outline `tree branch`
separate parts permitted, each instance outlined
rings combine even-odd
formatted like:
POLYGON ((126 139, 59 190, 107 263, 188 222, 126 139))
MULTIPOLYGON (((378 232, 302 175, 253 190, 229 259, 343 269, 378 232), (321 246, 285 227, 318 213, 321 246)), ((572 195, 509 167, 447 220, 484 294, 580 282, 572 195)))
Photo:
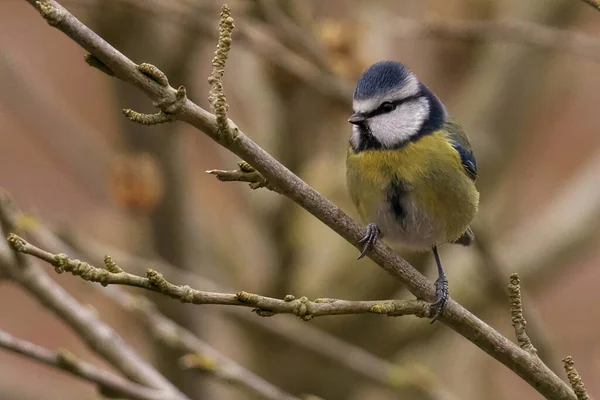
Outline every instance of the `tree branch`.
MULTIPOLYGON (((390 23, 393 34, 399 40, 432 39, 475 41, 491 40, 521 43, 530 46, 544 48, 555 51, 561 51, 600 62, 600 41, 597 37, 583 33, 522 21, 488 21, 466 20, 456 21, 434 20, 418 20, 406 18, 394 18, 390 23)), ((249 16, 243 16, 243 21, 239 25, 234 39, 240 39, 259 55, 310 85, 340 105, 350 107, 353 89, 350 83, 333 75, 318 64, 300 55, 280 42, 264 25, 249 16)), ((178 3, 155 0, 119 0, 138 11, 146 13, 158 18, 169 19, 172 23, 185 25, 189 29, 196 30, 198 34, 215 36, 208 18, 190 18, 192 7, 178 3)), ((599 0, 582 0, 599 10, 599 0)))
MULTIPOLYGON (((445 398, 450 391, 446 388, 421 364, 400 365, 378 357, 361 348, 318 328, 314 325, 304 323, 298 319, 272 319, 258 318, 238 307, 222 307, 218 310, 228 315, 334 361, 368 379, 394 390, 417 386, 428 393, 432 399, 439 397, 445 398), (445 393, 438 396, 438 392, 445 393)), ((97 263, 104 263, 106 253, 111 254, 130 270, 138 274, 143 273, 149 268, 162 271, 194 286, 203 287, 212 291, 228 291, 223 286, 190 271, 183 271, 164 261, 147 259, 106 245, 97 243, 81 234, 73 235, 66 232, 58 236, 41 223, 13 208, 9 210, 3 209, 3 216, 9 220, 9 225, 23 227, 27 234, 46 246, 53 252, 74 252, 79 255, 83 255, 97 263)), ((119 297, 120 292, 112 290, 102 290, 104 294, 117 299, 118 304, 126 307, 129 303, 119 297)), ((4 255, 12 258, 12 251, 6 241, 0 240, 0 261, 4 255)))
MULTIPOLYGON (((247 389, 268 400, 299 400, 241 366, 234 361, 223 355, 207 343, 198 338, 195 334, 182 327, 169 318, 162 314, 153 302, 142 296, 135 296, 115 286, 104 290, 103 293, 116 301, 120 306, 141 316, 154 335, 162 342, 169 346, 201 356, 208 362, 203 370, 217 378, 247 389)), ((11 226, 18 225, 19 213, 16 209, 8 207, 6 196, 0 192, 0 220, 4 225, 11 226)), ((5 241, 0 241, 0 272, 4 263, 11 263, 14 255, 5 241)), ((119 273, 123 271, 110 257, 105 257, 105 264, 107 269, 115 273, 119 273)), ((149 400, 180 400, 167 392, 161 392, 158 397, 147 398, 149 400)), ((146 388, 147 394, 152 394, 157 391, 146 388)), ((53 236, 48 240, 58 243, 58 239, 53 236)), ((68 360, 79 361, 71 355, 68 360)), ((64 365, 70 368, 73 362, 64 365)), ((175 271, 175 267, 170 268, 175 271)))
MULTIPOLYGON (((277 161, 238 129, 234 138, 223 138, 219 135, 215 117, 188 99, 175 103, 175 88, 163 86, 139 71, 136 64, 120 53, 78 20, 54 0, 40 2, 26 0, 37 7, 46 20, 71 38, 96 57, 114 73, 116 77, 135 86, 154 100, 160 109, 171 114, 176 118, 194 126, 250 164, 284 195, 297 203, 355 246, 363 234, 361 226, 277 161)), ((512 370, 548 399, 575 399, 575 395, 569 387, 536 357, 523 350, 452 300, 450 300, 440 321, 468 339, 512 370)), ((433 285, 407 262, 399 257, 379 240, 368 255, 382 268, 404 284, 419 299, 433 300, 435 294, 433 285)))
MULTIPOLYGON (((109 326, 102 321, 90 310, 82 305, 46 274, 44 270, 34 265, 26 257, 14 252, 10 260, 6 257, 0 257, 0 269, 6 276, 19 284, 41 303, 45 307, 52 311, 72 328, 90 348, 130 379, 151 388, 158 389, 167 393, 175 400, 190 400, 166 379, 150 364, 144 360, 109 326)), ((11 221, 5 215, 4 210, 10 207, 8 198, 1 192, 0 199, 0 219, 2 232, 11 221)))
MULTIPOLYGON (((223 307, 218 310, 238 320, 243 321, 303 348, 330 359, 368 379, 394 390, 412 385, 406 376, 415 376, 414 382, 431 382, 428 378, 419 373, 425 369, 420 365, 400 365, 378 357, 361 348, 319 329, 315 325, 303 323, 300 319, 271 319, 257 318, 239 307, 223 307)), ((105 253, 111 254, 130 270, 139 273, 150 267, 164 272, 197 287, 203 287, 213 291, 227 291, 223 286, 194 273, 178 271, 171 265, 162 261, 147 259, 83 238, 81 234, 64 238, 66 244, 60 245, 60 240, 48 229, 38 225, 36 228, 28 231, 34 238, 48 246, 55 252, 63 251, 70 246, 79 254, 83 254, 98 263, 102 262, 105 253)), ((447 392, 440 382, 433 380, 431 386, 421 385, 424 390, 439 388, 447 392)), ((7 242, 0 242, 8 248, 7 242)))
POLYGON ((305 320, 309 320, 315 317, 330 315, 362 314, 366 313, 383 314, 390 316, 413 315, 421 317, 429 317, 430 305, 426 301, 418 300, 350 301, 326 298, 309 301, 306 297, 296 298, 289 294, 282 300, 244 292, 233 294, 210 292, 194 289, 187 285, 176 285, 166 280, 162 274, 152 269, 147 270, 147 276, 143 277, 126 272, 114 263, 110 257, 105 258, 105 269, 95 267, 85 262, 70 259, 66 254, 52 254, 29 243, 15 234, 9 234, 8 242, 12 249, 18 252, 34 256, 54 266, 56 273, 68 272, 87 281, 100 283, 104 286, 111 285, 123 285, 141 288, 161 293, 184 303, 222 305, 252 307, 259 316, 271 316, 277 314, 293 314, 305 320))
MULTIPOLYGON (((452 398, 451 391, 442 385, 429 370, 420 364, 396 364, 378 357, 359 347, 347 342, 310 324, 306 324, 297 319, 273 319, 257 318, 239 307, 223 307, 218 309, 229 316, 243 321, 322 356, 330 359, 368 379, 393 390, 416 387, 426 392, 430 398, 452 398)), ((36 221, 32 223, 30 217, 13 208, 13 210, 2 210, 13 226, 26 226, 26 233, 50 248, 54 252, 73 252, 84 255, 98 263, 102 263, 106 258, 105 253, 112 254, 130 269, 137 273, 143 273, 148 267, 165 272, 193 285, 215 291, 224 291, 223 287, 215 282, 189 271, 183 271, 164 261, 146 259, 88 239, 79 232, 76 236, 66 233, 60 238, 40 222, 36 221)), ((133 296, 114 286, 101 291, 106 295, 116 300, 119 305, 139 314, 146 319, 150 328, 160 324, 151 322, 150 317, 153 313, 142 312, 133 296)), ((173 324, 171 328, 152 332, 168 344, 179 345, 174 336, 179 330, 173 324)), ((241 385, 251 385, 265 386, 260 377, 255 377, 260 382, 254 382, 249 375, 246 383, 243 374, 237 374, 241 385)), ((189 347, 181 349, 191 352, 199 352, 201 347, 190 344, 198 340, 205 346, 211 346, 194 335, 194 339, 189 339, 189 347)), ((12 251, 6 242, 0 240, 0 260, 5 254, 12 258, 12 251)), ((164 317, 157 309, 153 310, 160 317, 164 317)), ((159 326, 168 327, 167 322, 159 326)), ((172 324, 172 320, 166 319, 172 324)))
POLYGON ((172 396, 164 392, 137 384, 112 373, 103 370, 78 358, 67 350, 63 349, 53 351, 15 337, 0 329, 0 347, 17 354, 19 354, 47 365, 60 369, 97 385, 100 391, 104 393, 109 393, 134 400, 166 400, 172 398, 172 396))

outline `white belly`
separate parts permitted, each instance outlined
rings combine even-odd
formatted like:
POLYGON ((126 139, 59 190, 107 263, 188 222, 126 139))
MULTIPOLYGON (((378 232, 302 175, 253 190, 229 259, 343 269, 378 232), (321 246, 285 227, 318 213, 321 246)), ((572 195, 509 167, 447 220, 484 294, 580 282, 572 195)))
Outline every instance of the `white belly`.
POLYGON ((430 250, 432 246, 437 245, 445 241, 446 237, 444 227, 436 225, 434 220, 422 210, 415 206, 415 204, 411 201, 407 199, 403 201, 404 216, 400 218, 393 212, 390 204, 386 202, 381 205, 376 214, 376 223, 382 234, 383 238, 395 243, 417 250, 430 250))

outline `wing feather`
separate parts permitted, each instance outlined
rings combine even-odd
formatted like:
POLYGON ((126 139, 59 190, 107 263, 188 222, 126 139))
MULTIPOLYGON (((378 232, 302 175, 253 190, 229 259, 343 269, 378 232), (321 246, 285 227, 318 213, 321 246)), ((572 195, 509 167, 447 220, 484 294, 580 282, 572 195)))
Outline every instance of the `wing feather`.
POLYGON ((460 156, 461 162, 467 174, 472 180, 476 180, 477 176, 477 167, 476 160, 467 136, 460 125, 452 120, 447 120, 444 125, 444 129, 447 133, 452 145, 456 150, 460 156))

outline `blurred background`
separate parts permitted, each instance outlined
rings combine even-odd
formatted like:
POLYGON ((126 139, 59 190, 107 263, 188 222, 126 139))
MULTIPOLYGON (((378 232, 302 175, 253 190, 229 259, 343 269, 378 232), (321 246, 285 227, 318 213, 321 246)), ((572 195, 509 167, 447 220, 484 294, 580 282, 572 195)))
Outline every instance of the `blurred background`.
MULTIPOLYGON (((571 354, 591 396, 600 396, 600 320, 598 314, 600 191, 600 113, 600 13, 581 1, 571 0, 371 0, 230 0, 237 27, 224 81, 232 118, 243 131, 295 173, 351 215, 356 215, 345 188, 345 162, 354 82, 368 65, 386 58, 406 63, 441 99, 470 136, 478 162, 481 205, 474 227, 479 240, 475 248, 444 248, 441 253, 454 299, 513 340, 506 290, 510 272, 521 274, 529 330, 543 360, 564 379, 561 358, 571 354)), ((154 113, 151 102, 131 87, 84 64, 85 51, 57 30, 49 28, 34 9, 22 0, 1 0, 0 5, 0 186, 10 192, 22 210, 47 225, 78 251, 77 256, 100 265, 103 254, 125 254, 166 261, 172 267, 161 271, 171 281, 211 291, 197 282, 216 282, 223 292, 243 290, 280 298, 286 294, 359 300, 412 297, 404 288, 369 260, 356 261, 358 251, 294 203, 268 190, 250 190, 245 183, 219 183, 206 169, 235 169, 238 159, 183 122, 151 127, 134 124, 122 117, 121 108, 154 113)), ((288 315, 262 319, 246 309, 188 305, 151 295, 163 312, 257 375, 296 395, 310 394, 327 399, 533 399, 542 397, 510 371, 444 325, 413 317, 335 316, 305 322, 288 315)), ((208 83, 221 3, 213 0, 63 0, 65 7, 133 61, 153 63, 166 73, 172 86, 185 85, 190 99, 208 109, 208 83)), ((103 287, 53 273, 52 277, 96 312, 193 399, 254 399, 253 394, 200 372, 181 369, 177 361, 181 354, 154 338, 142 323, 105 296, 103 287)), ((65 347, 83 358, 104 366, 71 330, 17 286, 3 280, 0 292, 0 329, 48 348, 65 347)), ((0 350, 0 398, 5 399, 101 399, 91 384, 0 350)), ((430 255, 397 250, 433 280, 436 275, 430 255)), ((123 267, 144 274, 144 262, 123 267)))

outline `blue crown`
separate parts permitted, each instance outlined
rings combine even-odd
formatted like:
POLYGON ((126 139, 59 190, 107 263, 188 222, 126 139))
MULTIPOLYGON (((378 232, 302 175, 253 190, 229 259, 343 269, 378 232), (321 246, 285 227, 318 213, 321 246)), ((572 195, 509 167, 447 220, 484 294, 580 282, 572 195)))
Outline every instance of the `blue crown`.
POLYGON ((387 92, 402 86, 412 73, 406 66, 401 63, 393 61, 382 61, 374 64, 365 71, 359 79, 354 94, 354 99, 361 100, 367 99, 379 94, 387 92))

